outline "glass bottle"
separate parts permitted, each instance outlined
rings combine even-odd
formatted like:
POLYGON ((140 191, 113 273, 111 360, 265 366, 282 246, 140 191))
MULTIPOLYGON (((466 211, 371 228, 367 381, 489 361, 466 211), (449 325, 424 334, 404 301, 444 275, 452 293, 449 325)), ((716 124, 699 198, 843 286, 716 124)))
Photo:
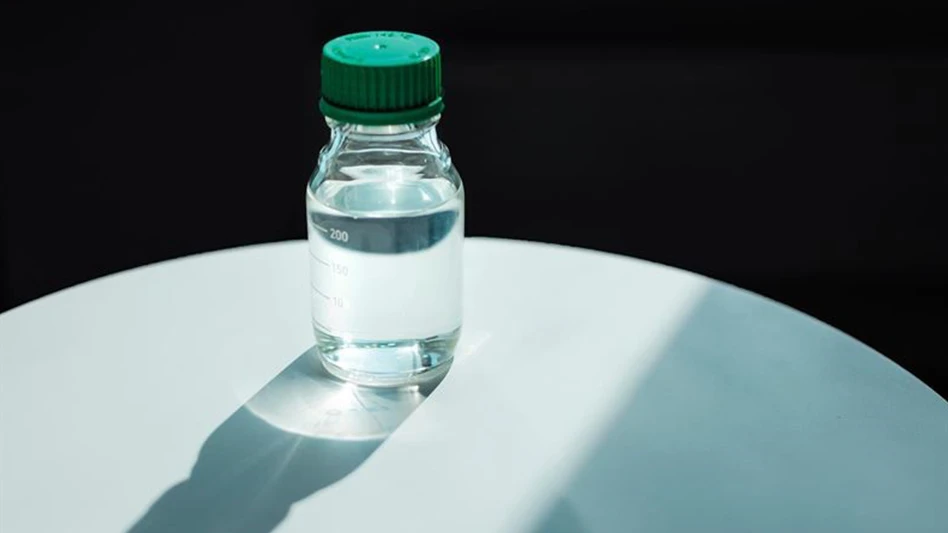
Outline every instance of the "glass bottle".
POLYGON ((339 378, 367 386, 398 386, 440 376, 449 367, 461 328, 462 252, 464 229, 464 195, 462 183, 446 147, 439 140, 435 130, 444 107, 441 98, 441 56, 438 44, 426 37, 403 32, 370 32, 341 36, 324 45, 322 63, 322 96, 320 108, 332 133, 307 188, 307 213, 310 260, 312 313, 317 352, 327 370, 339 378))

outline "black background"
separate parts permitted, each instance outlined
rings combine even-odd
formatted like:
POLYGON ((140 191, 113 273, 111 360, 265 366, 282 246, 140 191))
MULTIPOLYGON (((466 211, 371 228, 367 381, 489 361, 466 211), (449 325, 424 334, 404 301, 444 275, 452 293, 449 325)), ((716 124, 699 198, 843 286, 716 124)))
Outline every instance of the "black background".
POLYGON ((945 239, 948 159, 948 63, 940 14, 900 3, 879 9, 834 7, 828 2, 759 2, 707 8, 692 2, 544 2, 533 8, 497 1, 452 5, 427 2, 292 3, 278 2, 174 5, 165 3, 51 7, 28 2, 3 8, 4 56, 0 104, 0 310, 98 276, 187 254, 254 243, 304 238, 303 189, 328 132, 317 113, 319 48, 337 34, 369 29, 399 29, 427 34, 441 42, 445 58, 446 112, 439 131, 460 169, 468 191, 467 235, 515 238, 569 244, 640 257, 700 272, 776 298, 851 333, 912 371, 944 395, 948 389, 948 364, 941 330, 948 322, 948 246, 945 239))

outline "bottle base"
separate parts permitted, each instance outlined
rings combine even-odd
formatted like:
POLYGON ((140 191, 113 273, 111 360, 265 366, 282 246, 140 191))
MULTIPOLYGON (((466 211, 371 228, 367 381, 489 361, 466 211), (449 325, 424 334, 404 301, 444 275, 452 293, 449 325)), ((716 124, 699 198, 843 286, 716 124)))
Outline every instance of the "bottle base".
POLYGON ((443 377, 453 361, 453 355, 460 333, 460 328, 445 334, 419 339, 393 340, 389 341, 346 339, 314 326, 317 353, 326 370, 337 378, 360 385, 375 387, 395 387, 413 385, 443 377))

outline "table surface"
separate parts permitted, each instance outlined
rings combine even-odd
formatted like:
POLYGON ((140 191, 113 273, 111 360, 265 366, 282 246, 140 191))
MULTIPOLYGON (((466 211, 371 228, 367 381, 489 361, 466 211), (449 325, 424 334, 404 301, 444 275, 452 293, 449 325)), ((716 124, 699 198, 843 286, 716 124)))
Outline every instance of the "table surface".
POLYGON ((465 251, 465 326, 454 367, 434 390, 371 391, 333 381, 312 359, 306 244, 297 241, 211 253, 132 270, 68 289, 0 315, 0 533, 56 532, 295 533, 364 531, 562 533, 718 531, 943 532, 948 524, 948 404, 925 385, 868 347, 812 318, 759 296, 676 269, 592 251, 514 241, 467 239, 465 251))

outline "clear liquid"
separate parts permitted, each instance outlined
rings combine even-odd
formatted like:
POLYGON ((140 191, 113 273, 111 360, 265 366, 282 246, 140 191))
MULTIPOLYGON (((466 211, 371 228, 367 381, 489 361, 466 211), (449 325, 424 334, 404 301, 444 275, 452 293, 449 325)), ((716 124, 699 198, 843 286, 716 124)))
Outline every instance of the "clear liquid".
POLYGON ((463 224, 463 196, 449 180, 442 178, 419 179, 416 168, 405 166, 348 167, 346 174, 357 179, 323 181, 315 191, 309 189, 307 199, 313 323, 317 342, 316 347, 328 371, 355 383, 384 386, 405 384, 446 371, 460 332, 462 309, 461 305, 463 224))

